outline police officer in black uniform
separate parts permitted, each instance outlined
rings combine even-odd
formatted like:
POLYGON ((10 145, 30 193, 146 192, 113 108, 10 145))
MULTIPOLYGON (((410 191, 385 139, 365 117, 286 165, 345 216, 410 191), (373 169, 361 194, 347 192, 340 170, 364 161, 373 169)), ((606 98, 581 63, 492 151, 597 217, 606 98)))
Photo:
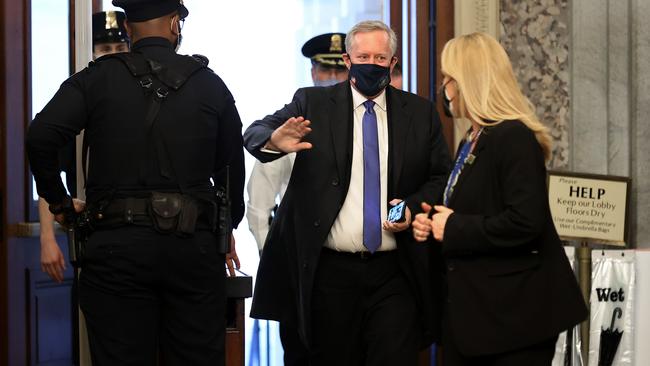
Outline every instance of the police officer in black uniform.
POLYGON ((230 211, 233 227, 242 219, 244 170, 240 119, 232 96, 220 78, 209 69, 205 58, 176 55, 174 49, 180 42, 181 22, 189 13, 180 0, 114 0, 113 4, 125 9, 132 48, 130 53, 102 57, 64 82, 54 97, 35 118, 28 131, 27 150, 39 195, 45 198, 57 221, 69 223, 81 208, 67 194, 58 173, 56 152, 85 128, 88 167, 86 186, 87 207, 78 217, 86 218, 83 227, 91 229, 84 251, 79 289, 81 306, 87 322, 93 365, 154 365, 158 348, 165 365, 223 365, 225 349, 225 251, 222 238, 228 234, 228 221, 223 214, 230 197, 230 211), (227 196, 215 199, 215 186, 226 187, 227 196))

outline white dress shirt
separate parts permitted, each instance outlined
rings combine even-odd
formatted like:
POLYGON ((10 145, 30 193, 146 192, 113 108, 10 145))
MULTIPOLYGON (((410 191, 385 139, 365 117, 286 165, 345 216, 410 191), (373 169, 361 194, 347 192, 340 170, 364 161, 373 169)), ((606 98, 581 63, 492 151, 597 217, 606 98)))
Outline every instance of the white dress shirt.
MULTIPOLYGON (((363 103, 368 99, 351 86, 352 90, 353 114, 353 147, 350 185, 343 205, 331 229, 325 246, 336 251, 349 252, 368 251, 363 243, 363 194, 364 178, 362 120, 366 109, 363 103)), ((396 197, 387 198, 388 176, 388 134, 386 94, 385 90, 374 99, 374 110, 377 117, 380 175, 380 202, 382 223, 387 217, 387 210, 388 202, 396 197)), ((379 251, 396 250, 396 241, 393 233, 382 229, 382 242, 379 251)))
POLYGON ((296 153, 292 153, 265 164, 256 160, 247 186, 248 198, 246 214, 249 227, 257 243, 259 250, 262 250, 269 230, 269 218, 274 207, 281 202, 289 181, 296 153))

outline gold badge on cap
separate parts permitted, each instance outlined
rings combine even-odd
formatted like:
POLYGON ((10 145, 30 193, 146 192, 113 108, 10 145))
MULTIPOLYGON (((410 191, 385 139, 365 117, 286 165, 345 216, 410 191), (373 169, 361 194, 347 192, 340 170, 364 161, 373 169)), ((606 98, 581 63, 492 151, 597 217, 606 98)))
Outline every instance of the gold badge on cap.
POLYGON ((342 52, 342 39, 341 35, 337 34, 335 34, 331 36, 329 52, 342 52))
POLYGON ((106 12, 105 25, 105 29, 118 29, 118 25, 117 16, 115 12, 116 11, 108 11, 106 12))

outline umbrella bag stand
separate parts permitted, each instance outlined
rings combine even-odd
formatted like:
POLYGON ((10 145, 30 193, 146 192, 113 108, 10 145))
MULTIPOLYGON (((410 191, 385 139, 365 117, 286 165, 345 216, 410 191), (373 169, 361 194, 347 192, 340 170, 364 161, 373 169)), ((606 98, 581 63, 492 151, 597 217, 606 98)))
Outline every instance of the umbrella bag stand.
MULTIPOLYGON (((577 249, 578 263, 578 281, 584 300, 588 307, 590 306, 591 278, 592 278, 592 252, 587 242, 582 242, 577 249)), ((577 344, 580 346, 575 349, 580 351, 584 364, 588 364, 589 352, 589 329, 590 323, 588 318, 579 325, 580 331, 579 330, 580 339, 577 344)))
POLYGON ((634 366, 634 301, 635 289, 635 252, 630 250, 592 250, 592 268, 590 306, 589 345, 588 366, 634 366))
MULTIPOLYGON (((579 333, 580 325, 577 325, 560 334, 557 341, 555 355, 552 362, 552 366, 583 366, 580 337, 579 333)), ((576 247, 565 244, 564 249, 572 269, 576 272, 577 262, 577 258, 576 247)), ((589 252, 589 264, 591 259, 591 255, 589 252)), ((590 271, 587 276, 590 277, 590 271)))

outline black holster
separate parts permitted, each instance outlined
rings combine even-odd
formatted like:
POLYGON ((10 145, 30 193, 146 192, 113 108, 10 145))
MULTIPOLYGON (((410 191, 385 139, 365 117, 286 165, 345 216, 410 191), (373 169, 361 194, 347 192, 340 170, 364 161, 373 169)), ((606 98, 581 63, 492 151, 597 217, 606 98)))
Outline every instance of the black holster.
POLYGON ((224 254, 230 252, 230 238, 232 234, 232 225, 230 201, 229 198, 224 190, 217 190, 215 195, 216 201, 215 205, 216 205, 215 213, 213 221, 213 230, 217 238, 216 244, 218 253, 224 254))
POLYGON ((71 264, 76 268, 81 268, 83 264, 85 246, 89 237, 93 231, 92 217, 88 210, 85 210, 68 218, 66 218, 67 224, 66 232, 68 240, 68 253, 71 264))
POLYGON ((150 205, 151 209, 150 213, 153 226, 157 231, 164 234, 175 233, 182 236, 187 235, 191 235, 195 232, 197 221, 201 212, 201 207, 195 198, 190 196, 177 193, 170 193, 152 192, 150 205))

